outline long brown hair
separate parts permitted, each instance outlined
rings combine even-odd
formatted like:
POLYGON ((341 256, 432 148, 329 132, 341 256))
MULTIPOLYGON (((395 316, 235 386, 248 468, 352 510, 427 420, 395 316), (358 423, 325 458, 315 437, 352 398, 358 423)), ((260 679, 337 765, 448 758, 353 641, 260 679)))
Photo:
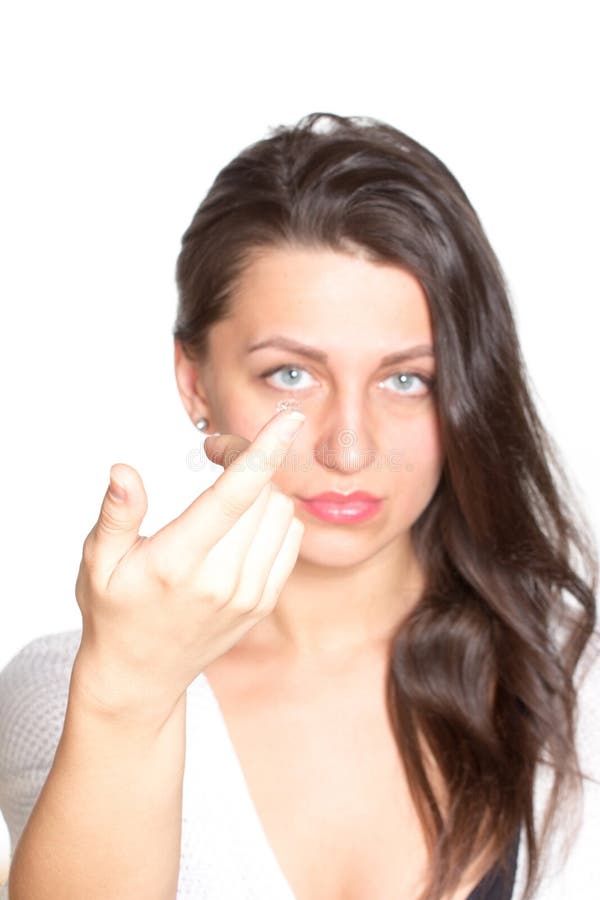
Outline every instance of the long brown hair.
POLYGON ((528 852, 526 899, 540 884, 542 848, 567 799, 579 798, 583 779, 574 742, 578 696, 573 675, 595 628, 598 561, 591 529, 567 481, 558 450, 535 411, 503 272, 465 192, 444 164, 421 144, 388 124, 369 117, 311 113, 292 126, 273 127, 269 136, 246 148, 220 171, 183 237, 176 273, 179 301, 173 333, 190 359, 203 360, 210 326, 230 314, 238 278, 260 248, 295 246, 354 252, 407 269, 420 281, 430 305, 437 365, 435 388, 445 461, 433 499, 412 527, 414 545, 426 575, 426 586, 416 606, 398 628, 392 646, 387 685, 387 709, 430 852, 430 880, 420 900, 438 900, 457 887, 463 870, 485 850, 490 862, 505 865, 516 833, 524 825, 528 852), (537 764, 550 766, 553 781, 540 836, 535 827, 533 792, 537 764), (427 772, 426 756, 432 756, 443 778, 447 798, 441 807, 427 772))

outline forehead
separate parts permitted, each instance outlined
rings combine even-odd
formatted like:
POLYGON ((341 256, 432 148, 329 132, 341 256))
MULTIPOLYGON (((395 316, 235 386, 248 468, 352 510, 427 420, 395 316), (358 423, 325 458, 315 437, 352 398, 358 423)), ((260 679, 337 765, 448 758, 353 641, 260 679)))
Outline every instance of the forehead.
POLYGON ((299 248, 269 248, 264 250, 247 265, 235 291, 232 316, 214 327, 230 340, 248 343, 276 333, 282 333, 333 352, 359 346, 381 353, 415 343, 432 343, 431 319, 427 298, 419 282, 410 272, 396 265, 369 261, 362 256, 325 249, 299 248))

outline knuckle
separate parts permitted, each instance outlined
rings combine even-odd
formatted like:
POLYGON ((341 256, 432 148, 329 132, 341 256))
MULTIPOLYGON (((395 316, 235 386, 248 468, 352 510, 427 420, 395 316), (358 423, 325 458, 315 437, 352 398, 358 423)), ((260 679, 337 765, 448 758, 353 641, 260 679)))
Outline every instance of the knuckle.
POLYGON ((93 570, 96 557, 96 550, 94 536, 91 532, 84 541, 82 549, 82 563, 88 570, 93 570))
POLYGON ((260 599, 258 596, 242 590, 235 593, 232 598, 230 604, 232 609, 239 615, 246 615, 255 613, 257 609, 260 599))
POLYGON ((97 554, 96 542, 93 533, 84 541, 77 577, 76 585, 85 589, 92 589, 96 591, 100 590, 103 582, 104 573, 100 569, 97 554))
POLYGON ((236 592, 237 586, 237 581, 232 572, 227 572, 223 570, 212 574, 203 587, 203 594, 212 605, 219 609, 229 605, 236 592))
POLYGON ((255 614, 261 618, 270 614, 276 607, 281 591, 283 588, 283 580, 281 584, 282 585, 270 583, 263 593, 255 610, 255 614))
POLYGON ((138 558, 144 571, 144 576, 148 582, 156 584, 164 589, 179 588, 190 579, 186 566, 182 562, 181 555, 177 549, 177 543, 167 535, 160 533, 150 536, 138 536, 138 558))
POLYGON ((151 579, 161 587, 165 589, 170 589, 176 587, 181 583, 182 577, 180 569, 174 564, 172 556, 153 547, 153 551, 147 555, 147 565, 151 579))

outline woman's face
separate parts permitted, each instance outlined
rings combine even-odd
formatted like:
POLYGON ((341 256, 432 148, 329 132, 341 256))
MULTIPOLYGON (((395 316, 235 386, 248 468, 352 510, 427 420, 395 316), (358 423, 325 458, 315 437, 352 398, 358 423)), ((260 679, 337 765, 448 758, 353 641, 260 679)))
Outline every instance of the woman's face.
POLYGON ((212 431, 237 433, 252 441, 283 399, 296 398, 306 419, 273 482, 296 502, 296 516, 306 524, 299 558, 319 565, 344 566, 359 563, 394 541, 408 542, 410 527, 428 505, 440 477, 442 460, 436 404, 428 382, 436 373, 428 302, 418 280, 398 266, 370 262, 361 257, 327 250, 270 248, 247 267, 236 295, 233 315, 210 328, 208 361, 198 372, 197 390, 206 403, 212 431), (334 490, 368 492, 382 499, 378 512, 366 521, 338 523, 324 521, 305 508, 299 499, 334 490), (419 346, 415 355, 404 360, 381 361, 419 346), (285 349, 284 342, 298 346, 285 349))

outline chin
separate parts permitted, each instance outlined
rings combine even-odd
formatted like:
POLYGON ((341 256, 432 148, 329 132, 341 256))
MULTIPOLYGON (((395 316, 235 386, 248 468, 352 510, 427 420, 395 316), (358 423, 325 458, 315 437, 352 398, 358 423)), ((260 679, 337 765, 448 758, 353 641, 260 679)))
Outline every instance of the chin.
POLYGON ((368 540, 364 530, 361 534, 356 529, 352 535, 349 527, 340 528, 337 534, 310 534, 310 526, 306 525, 298 556, 298 564, 304 564, 328 568, 346 568, 360 564, 375 555, 387 542, 379 536, 379 540, 368 540))

